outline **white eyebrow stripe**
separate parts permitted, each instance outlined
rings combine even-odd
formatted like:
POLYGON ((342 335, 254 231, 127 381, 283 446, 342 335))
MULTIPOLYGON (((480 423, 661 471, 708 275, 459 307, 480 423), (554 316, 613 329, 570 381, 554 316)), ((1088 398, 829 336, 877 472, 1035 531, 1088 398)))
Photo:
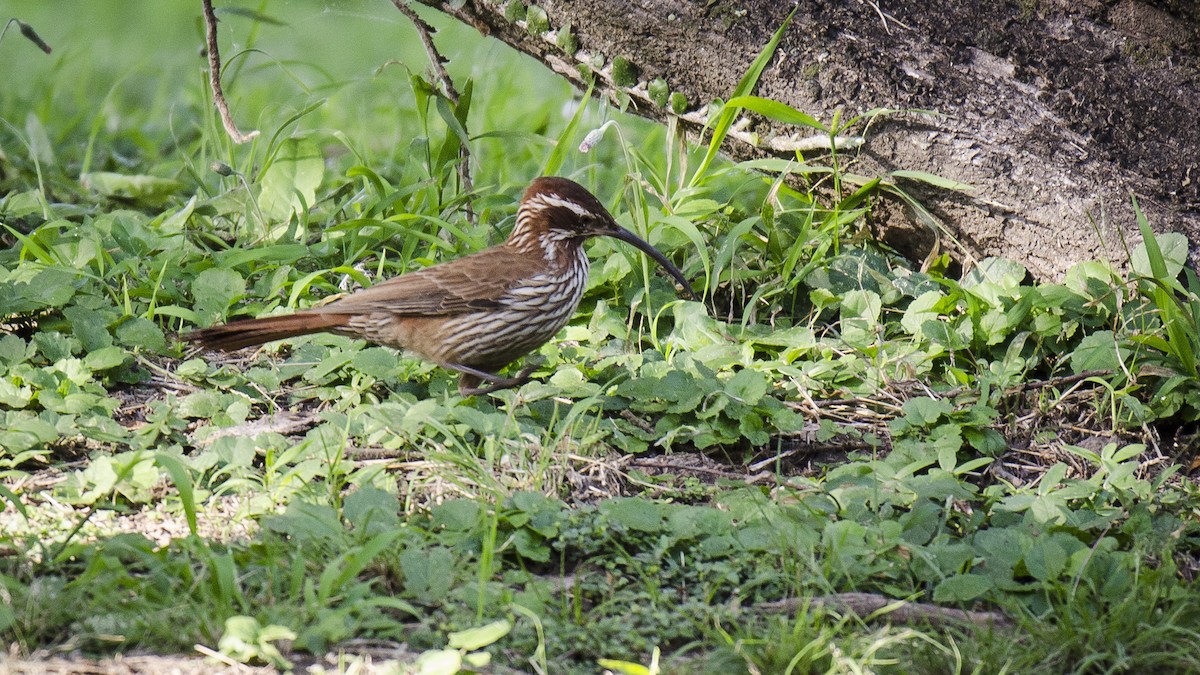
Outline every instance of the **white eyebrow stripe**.
POLYGON ((543 194, 539 196, 542 201, 550 206, 557 206, 569 209, 577 215, 581 217, 586 217, 594 214, 584 207, 573 201, 565 199, 553 194, 543 194))

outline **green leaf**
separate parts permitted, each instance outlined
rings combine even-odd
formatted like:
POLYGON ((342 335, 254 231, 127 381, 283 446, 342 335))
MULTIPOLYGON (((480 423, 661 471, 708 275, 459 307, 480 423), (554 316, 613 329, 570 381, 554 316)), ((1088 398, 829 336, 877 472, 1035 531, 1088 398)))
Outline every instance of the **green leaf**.
POLYGON ((39 271, 29 282, 15 282, 7 284, 0 284, 0 315, 23 313, 41 309, 61 307, 67 304, 76 294, 79 276, 73 271, 56 268, 50 268, 39 271))
POLYGON ((1119 345, 1113 332, 1105 330, 1093 333, 1085 337, 1070 355, 1070 364, 1073 373, 1077 374, 1088 371, 1098 370, 1116 371, 1120 369, 1122 361, 1128 357, 1130 353, 1128 349, 1119 345))
POLYGON ((400 506, 396 496, 374 487, 364 486, 349 494, 343 501, 343 513, 346 521, 356 529, 371 533, 398 528, 400 506))
POLYGON ((656 532, 662 529, 663 523, 663 515, 658 504, 644 499, 631 497, 614 499, 600 503, 600 511, 614 521, 623 525, 629 529, 646 532, 656 532))
POLYGON ((116 331, 116 336, 120 343, 144 352, 161 353, 166 349, 166 340, 161 328, 154 322, 142 317, 133 317, 120 325, 116 331))
POLYGON ((681 233, 686 237, 698 254, 703 266, 706 280, 711 277, 711 261, 707 239, 692 221, 677 215, 662 216, 655 227, 665 228, 667 232, 676 232, 681 233))
MULTIPOLYGON (((573 149, 573 145, 569 141, 574 138, 581 122, 587 112, 588 105, 579 105, 569 121, 557 138, 553 149, 548 155, 546 161, 541 170, 541 175, 557 175, 561 170, 568 152, 573 149)), ((591 81, 582 98, 583 101, 590 101, 592 92, 594 88, 594 81, 591 81)))
POLYGON ((21 338, 11 334, 0 335, 0 364, 7 364, 12 365, 30 358, 34 353, 31 345, 21 338))
POLYGON ((323 601, 327 601, 344 590, 360 573, 395 542, 404 531, 395 529, 374 534, 365 544, 351 548, 331 562, 320 576, 318 584, 318 596, 323 601))
POLYGON ((735 96, 725 103, 728 109, 743 108, 760 114, 764 116, 786 124, 807 126, 822 131, 828 132, 828 128, 811 116, 779 101, 750 95, 735 96))
POLYGON ((396 352, 386 348, 378 347, 370 347, 360 351, 353 356, 351 363, 354 368, 363 373, 379 379, 384 379, 394 376, 400 368, 400 360, 396 352))
POLYGON ((421 653, 413 665, 412 671, 416 675, 456 675, 462 672, 463 655, 461 651, 453 649, 429 650, 421 653))
MULTIPOLYGON (((773 56, 782 37, 795 15, 796 8, 793 9, 783 23, 776 31, 731 93, 731 99, 751 95, 761 74, 773 56)), ((722 106, 721 112, 717 115, 708 147, 705 155, 689 182, 689 187, 695 187, 705 178, 710 164, 715 158, 726 136, 736 117, 737 108, 722 106)))
POLYGON ((713 345, 726 344, 728 340, 721 324, 707 314, 707 309, 703 303, 695 302, 678 302, 672 304, 672 311, 675 324, 672 337, 689 349, 694 351, 706 346, 713 345))
POLYGON ((0 446, 5 454, 11 454, 32 448, 44 446, 58 438, 59 434, 53 425, 43 419, 25 411, 9 411, 4 417, 0 426, 0 446))
POLYGON ((450 633, 448 637, 448 644, 449 648, 471 651, 477 650, 490 645, 496 642, 508 634, 513 629, 513 624, 507 620, 499 620, 483 626, 450 633))
POLYGON ((896 170, 889 173, 892 178, 902 178, 922 182, 938 188, 960 191, 967 191, 974 190, 974 186, 927 172, 915 170, 896 170))
POLYGON ((247 616, 234 616, 226 619, 224 632, 218 643, 218 648, 221 653, 243 663, 261 660, 281 670, 290 670, 292 665, 271 642, 278 640, 293 640, 297 637, 295 633, 286 627, 272 624, 264 627, 255 618, 247 616))
MULTIPOLYGON (((28 513, 25 505, 22 500, 5 485, 0 484, 0 498, 6 501, 24 518, 28 521, 28 513)), ((5 627, 3 619, 3 615, 0 615, 0 630, 4 630, 5 627)))
POLYGON ((190 534, 196 537, 198 530, 194 491, 190 472, 180 459, 172 455, 160 452, 155 455, 155 462, 167 471, 175 485, 180 497, 181 503, 184 510, 190 534))
POLYGON ((882 308, 882 298, 872 290, 854 290, 844 293, 840 312, 842 337, 849 344, 861 347, 874 344, 878 339, 877 331, 882 308))
POLYGON ((276 244, 274 245, 232 248, 213 254, 213 258, 219 267, 231 268, 249 264, 255 266, 263 265, 268 263, 287 264, 295 263, 313 255, 312 249, 303 244, 276 244))
POLYGON ((237 271, 224 267, 213 267, 202 272, 192 281, 192 293, 195 300, 195 307, 198 314, 210 320, 222 317, 228 308, 246 292, 246 282, 237 271))
POLYGON ((544 563, 549 561, 552 550, 544 537, 529 529, 521 528, 512 534, 513 544, 518 554, 523 558, 534 561, 544 563))
MULTIPOLYGON (((0 405, 15 409, 26 408, 33 399, 34 393, 33 387, 26 383, 18 384, 8 378, 0 378, 0 405)), ((4 445, 0 442, 0 446, 4 445)))
POLYGON ((912 301, 901 318, 901 324, 905 331, 912 335, 916 336, 921 334, 922 328, 926 321, 935 321, 940 313, 935 309, 945 296, 939 291, 926 291, 912 301))
POLYGON ((463 531, 471 530, 479 524, 482 513, 482 508, 478 502, 468 499, 453 499, 434 506, 431 512, 431 526, 435 529, 445 529, 463 531))
POLYGON ((1015 289, 1020 285, 1027 275, 1027 270, 1025 266, 1017 262, 997 257, 990 257, 980 260, 976 266, 962 278, 961 285, 965 288, 971 289, 982 284, 989 282, 1007 290, 1015 289))
POLYGON ((1053 538, 1047 537, 1034 538, 1033 545, 1024 557, 1025 565, 1031 576, 1041 581, 1050 581, 1058 578, 1066 567, 1067 557, 1066 551, 1053 538))
POLYGON ((656 106, 660 108, 664 108, 668 105, 669 87, 665 80, 660 77, 649 82, 647 89, 647 93, 656 106))
POLYGON ((182 233, 187 222, 195 211, 197 200, 197 196, 193 195, 184 206, 165 218, 160 215, 161 220, 158 224, 158 228, 161 232, 175 234, 182 233))
POLYGON ((989 577, 973 574, 965 574, 946 578, 935 587, 933 594, 934 601, 939 603, 968 602, 976 599, 984 595, 993 589, 994 583, 989 577))
POLYGON ((423 550, 414 548, 403 551, 399 556, 400 568, 404 576, 404 591, 422 601, 442 601, 453 585, 455 574, 454 560, 450 552, 443 548, 436 547, 428 550, 423 550))
POLYGON ((477 669, 483 669, 491 663, 491 653, 484 651, 477 651, 464 654, 463 659, 469 665, 477 669))
POLYGON ((762 373, 751 370, 741 370, 726 382, 724 390, 727 395, 740 402, 749 405, 755 405, 764 397, 768 389, 769 383, 767 377, 762 373))
POLYGON ((999 344, 1008 338, 1011 327, 1006 313, 998 310, 993 309, 986 312, 979 319, 978 324, 979 328, 978 333, 979 337, 983 339, 986 345, 991 346, 999 344))
POLYGON ((457 160, 461 150, 470 151, 470 138, 466 128, 466 124, 472 98, 473 82, 469 79, 461 94, 457 105, 452 105, 449 99, 441 95, 437 95, 435 99, 435 107, 439 115, 447 125, 450 131, 440 148, 436 162, 439 168, 457 160))
POLYGON ((56 331, 39 332, 33 336, 33 341, 37 346, 38 350, 48 360, 57 362, 72 358, 79 346, 77 342, 70 337, 56 331))
POLYGON ((210 419, 226 406, 229 401, 220 391, 212 389, 203 389, 186 395, 179 399, 177 410, 179 415, 184 418, 210 419))
MULTIPOLYGON (((63 308, 63 315, 70 322, 73 333, 80 341, 84 349, 89 352, 99 351, 112 345, 114 341, 108 329, 109 320, 103 312, 76 305, 63 308)), ((95 369, 99 370, 106 369, 91 366, 95 369)))
POLYGON ((518 491, 511 496, 511 505, 528 518, 523 525, 544 536, 550 537, 557 534, 560 523, 565 516, 563 503, 555 499, 548 498, 543 493, 527 491, 518 491))
MULTIPOLYGON (((985 455, 998 456, 1008 448, 1008 444, 1003 435, 995 429, 989 428, 963 428, 963 435, 972 448, 985 455)), ((971 469, 964 465, 957 468, 957 474, 971 469)), ((993 460, 986 458, 979 458, 974 462, 988 463, 993 460)))
POLYGON ((89 352, 84 358, 84 364, 90 371, 102 371, 118 367, 127 361, 130 357, 129 353, 125 350, 119 347, 109 346, 89 352))
POLYGON ((1137 273, 1165 282, 1176 278, 1181 270, 1170 271, 1177 262, 1180 269, 1186 260, 1188 244, 1185 235, 1174 233, 1157 236, 1150 227, 1147 219, 1136 198, 1132 196, 1137 221, 1143 241, 1136 247, 1130 261, 1137 273), (1168 266, 1164 247, 1160 245, 1160 240, 1169 245, 1172 255, 1172 266, 1168 266))
POLYGON ((68 493, 73 503, 90 504, 110 496, 114 492, 135 503, 147 503, 153 499, 153 489, 159 481, 160 474, 151 456, 138 451, 109 456, 99 456, 84 469, 73 474, 68 481, 68 493))
POLYGON ((259 185, 259 207, 267 217, 276 220, 287 220, 295 213, 313 206, 316 201, 316 191, 324 177, 325 161, 316 143, 307 139, 290 138, 281 142, 279 150, 264 172, 259 185))
POLYGON ((638 663, 611 659, 602 659, 597 659, 597 664, 608 671, 625 675, 656 675, 648 668, 638 663))
POLYGON ((963 444, 960 425, 947 423, 934 427, 928 438, 929 449, 935 452, 938 458, 939 468, 948 472, 954 472, 957 465, 957 454, 962 448, 963 444))
POLYGON ((146 175, 126 175, 109 172, 94 172, 84 174, 80 177, 81 183, 86 187, 105 197, 133 201, 152 207, 158 207, 165 203, 167 199, 181 190, 184 186, 179 181, 146 175))
POLYGON ((54 146, 50 139, 45 127, 38 115, 31 110, 26 114, 25 131, 28 141, 29 154, 38 162, 47 167, 55 165, 54 146))
POLYGON ((974 332, 972 324, 966 320, 961 320, 954 322, 940 317, 934 320, 925 321, 921 326, 921 336, 951 351, 963 349, 970 345, 974 332))
POLYGON ((953 409, 952 405, 949 401, 942 399, 935 399, 927 397, 916 397, 905 402, 902 407, 905 420, 915 427, 924 427, 931 426, 943 417, 949 416, 953 409))

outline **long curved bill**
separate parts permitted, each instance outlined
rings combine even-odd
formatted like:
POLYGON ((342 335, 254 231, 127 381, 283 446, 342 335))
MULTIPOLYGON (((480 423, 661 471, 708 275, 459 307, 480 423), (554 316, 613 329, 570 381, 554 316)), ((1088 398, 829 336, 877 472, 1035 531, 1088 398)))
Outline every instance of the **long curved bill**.
POLYGON ((660 252, 647 242, 632 232, 618 225, 614 222, 610 222, 603 234, 620 240, 632 245, 650 257, 669 273, 682 287, 690 300, 698 300, 688 281, 680 271, 660 252))

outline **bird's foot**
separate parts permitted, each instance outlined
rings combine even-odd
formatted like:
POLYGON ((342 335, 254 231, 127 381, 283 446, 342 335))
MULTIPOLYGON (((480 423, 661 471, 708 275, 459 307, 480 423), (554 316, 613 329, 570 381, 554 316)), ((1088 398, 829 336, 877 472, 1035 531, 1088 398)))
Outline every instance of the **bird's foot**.
POLYGON ((541 364, 541 360, 536 360, 526 366, 513 377, 507 378, 491 373, 459 364, 446 364, 446 367, 457 370, 461 373, 459 381, 460 393, 464 396, 482 395, 522 385, 531 379, 531 375, 541 364), (478 386, 482 382, 489 382, 487 386, 478 386))

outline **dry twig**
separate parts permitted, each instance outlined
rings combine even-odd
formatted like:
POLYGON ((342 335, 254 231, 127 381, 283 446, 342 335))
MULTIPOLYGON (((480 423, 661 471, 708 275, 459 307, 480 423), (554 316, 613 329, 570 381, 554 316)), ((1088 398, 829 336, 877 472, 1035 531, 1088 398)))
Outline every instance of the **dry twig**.
POLYGON ((838 611, 849 611, 863 618, 880 612, 877 618, 883 618, 892 623, 911 624, 927 623, 938 626, 954 624, 971 624, 988 627, 1003 627, 1012 625, 1012 619, 999 612, 961 610, 927 603, 907 602, 878 594, 851 592, 811 598, 791 598, 779 601, 754 604, 756 610, 789 613, 795 612, 806 604, 824 607, 838 611))
MULTIPOLYGON (((446 98, 457 107, 461 98, 449 74, 445 68, 446 59, 438 51, 432 37, 435 30, 420 18, 412 8, 408 6, 404 0, 392 0, 393 5, 412 22, 428 55, 436 77, 446 98)), ((458 171, 463 191, 469 195, 473 190, 473 183, 470 170, 470 150, 465 143, 460 145, 460 159, 458 171)), ((476 216, 469 201, 466 201, 466 215, 469 222, 475 224, 476 216)))
POLYGON ((256 129, 244 134, 239 130, 234 122, 221 87, 221 65, 217 39, 217 20, 214 13, 211 0, 202 0, 206 28, 207 52, 209 67, 209 77, 215 103, 220 114, 224 128, 229 136, 237 143, 241 144, 258 136, 260 132, 256 129))

